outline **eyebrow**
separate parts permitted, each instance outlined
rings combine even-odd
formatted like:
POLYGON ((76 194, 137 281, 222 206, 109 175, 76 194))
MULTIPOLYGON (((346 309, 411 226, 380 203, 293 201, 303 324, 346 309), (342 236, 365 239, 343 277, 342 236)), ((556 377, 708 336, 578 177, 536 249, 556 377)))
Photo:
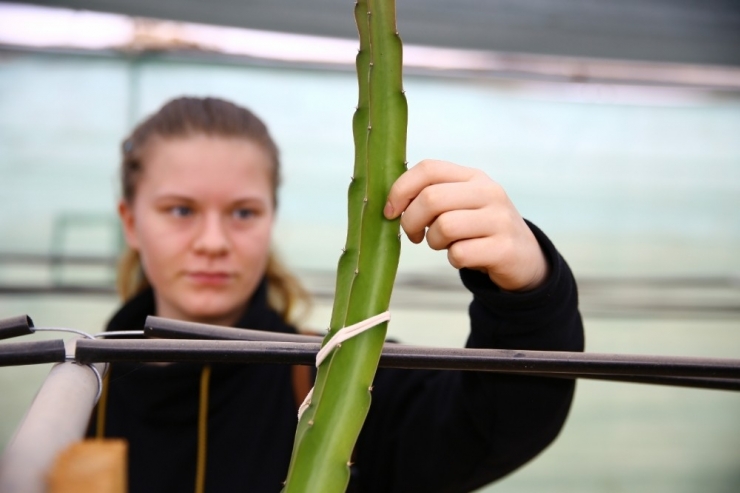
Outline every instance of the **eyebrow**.
MULTIPOLYGON (((197 199, 190 196, 176 193, 165 193, 154 198, 155 202, 174 201, 181 201, 191 203, 199 202, 197 199)), ((261 197, 253 196, 245 196, 236 199, 230 202, 231 205, 248 204, 262 204, 270 200, 265 200, 261 197)))

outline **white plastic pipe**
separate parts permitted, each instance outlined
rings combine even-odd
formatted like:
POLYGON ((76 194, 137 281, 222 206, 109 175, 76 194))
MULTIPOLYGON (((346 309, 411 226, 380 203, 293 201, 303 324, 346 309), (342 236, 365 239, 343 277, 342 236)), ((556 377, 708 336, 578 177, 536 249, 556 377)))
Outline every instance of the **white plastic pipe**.
MULTIPOLYGON (((43 493, 47 492, 46 477, 57 455, 71 445, 84 437, 91 412, 95 404, 99 388, 98 378, 90 367, 68 362, 55 365, 48 375, 13 437, 0 458, 0 493, 43 493)), ((96 366, 102 377, 107 365, 101 364, 96 366)), ((74 341, 69 341, 68 346, 68 354, 73 347, 74 341)))

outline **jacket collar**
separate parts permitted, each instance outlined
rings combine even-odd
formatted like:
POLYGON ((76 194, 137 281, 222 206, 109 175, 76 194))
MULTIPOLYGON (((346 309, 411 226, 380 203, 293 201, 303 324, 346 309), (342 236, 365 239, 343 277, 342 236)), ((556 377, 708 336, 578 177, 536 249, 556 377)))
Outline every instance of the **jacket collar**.
MULTIPOLYGON (((296 329, 289 325, 269 306, 267 296, 267 280, 263 279, 247 304, 243 313, 235 325, 237 327, 277 332, 296 333, 296 329)), ((147 316, 156 314, 156 304, 153 289, 147 288, 127 301, 110 320, 106 328, 107 331, 130 330, 142 330, 147 316)))

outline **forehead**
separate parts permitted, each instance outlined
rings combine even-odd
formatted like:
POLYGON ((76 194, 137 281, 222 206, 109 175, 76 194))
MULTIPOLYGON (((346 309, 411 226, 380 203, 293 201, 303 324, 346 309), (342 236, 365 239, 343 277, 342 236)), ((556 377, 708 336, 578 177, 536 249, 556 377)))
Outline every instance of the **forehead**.
POLYGON ((196 135, 191 137, 172 139, 157 139, 151 142, 144 157, 143 173, 139 185, 139 191, 147 190, 159 194, 214 194, 231 197, 236 194, 247 193, 273 196, 273 164, 270 154, 259 144, 247 139, 196 135))

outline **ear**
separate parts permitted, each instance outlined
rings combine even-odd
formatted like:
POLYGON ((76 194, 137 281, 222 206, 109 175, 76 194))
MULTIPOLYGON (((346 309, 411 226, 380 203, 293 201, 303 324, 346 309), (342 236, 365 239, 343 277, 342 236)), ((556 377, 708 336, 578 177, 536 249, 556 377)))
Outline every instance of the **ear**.
POLYGON ((118 213, 121 220, 124 236, 129 247, 134 250, 139 250, 139 242, 135 227, 135 219, 133 209, 129 203, 124 200, 121 200, 118 205, 118 213))

